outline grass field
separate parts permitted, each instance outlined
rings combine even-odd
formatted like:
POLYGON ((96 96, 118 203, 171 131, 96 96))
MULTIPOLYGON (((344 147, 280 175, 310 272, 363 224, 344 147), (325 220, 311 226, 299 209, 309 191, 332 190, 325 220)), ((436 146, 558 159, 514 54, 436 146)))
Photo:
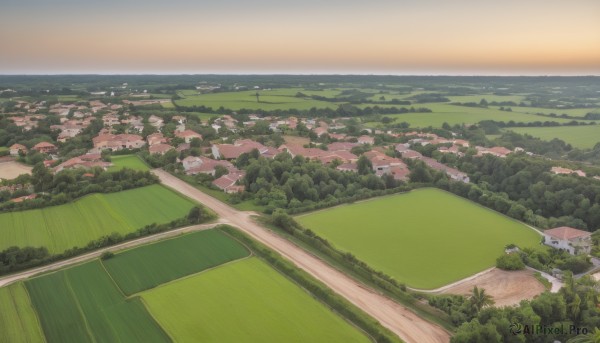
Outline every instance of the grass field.
POLYGON ((436 288, 461 279, 493 266, 507 244, 514 243, 522 247, 531 247, 539 245, 540 235, 524 225, 469 201, 437 189, 430 188, 413 191, 407 194, 394 195, 354 204, 341 206, 296 217, 300 223, 328 240, 341 250, 349 252, 373 267, 412 287, 426 289, 436 288))
POLYGON ((110 259, 103 261, 104 266, 118 286, 125 294, 129 295, 143 291, 182 277, 234 260, 248 256, 250 252, 239 243, 218 230, 207 230, 189 234, 165 241, 137 248, 121 253, 110 259))
POLYGON ((41 322, 47 341, 64 343, 71 342, 170 342, 169 337, 153 319, 139 298, 125 299, 103 268, 99 261, 94 261, 82 265, 29 280, 25 283, 35 307, 40 316, 41 322))
POLYGON ((255 257, 220 267, 140 294, 153 316, 176 342, 348 342, 369 342, 367 337, 281 275, 255 257))
POLYGON ((51 253, 57 253, 76 246, 84 246, 90 241, 113 232, 124 233, 132 232, 146 225, 154 223, 164 223, 185 216, 194 205, 191 201, 166 188, 159 185, 154 185, 121 192, 106 194, 92 194, 67 204, 40 209, 6 213, 0 214, 0 250, 13 246, 46 246, 51 253))
POLYGON ((513 112, 528 113, 533 114, 540 113, 549 114, 553 113, 559 115, 565 114, 576 117, 584 117, 588 113, 598 113, 600 110, 600 108, 589 108, 567 109, 555 109, 532 107, 511 107, 513 112))
MULTIPOLYGON (((434 112, 428 113, 409 113, 385 115, 386 117, 395 118, 397 123, 402 122, 407 122, 413 127, 426 127, 430 126, 437 127, 441 127, 445 121, 450 125, 459 124, 474 124, 483 120, 491 120, 507 122, 511 120, 517 122, 554 121, 562 123, 570 121, 573 119, 555 118, 551 118, 530 114, 502 111, 491 108, 481 108, 461 106, 439 103, 430 103, 426 104, 415 104, 414 107, 422 107, 431 109, 434 112)), ((366 126, 373 127, 383 126, 385 124, 374 122, 366 123, 366 126)), ((365 107, 368 105, 359 105, 365 107)), ((404 107, 400 105, 395 107, 404 107)))
POLYGON ((586 126, 570 126, 548 127, 523 127, 506 129, 522 134, 526 133, 532 136, 545 140, 551 140, 554 138, 558 138, 578 148, 593 148, 600 140, 600 125, 590 125, 586 126))
POLYGON ((111 161, 114 165, 109 168, 109 171, 113 171, 120 170, 124 168, 134 169, 132 170, 146 171, 150 169, 138 156, 134 155, 119 155, 117 156, 111 156, 111 161))
POLYGON ((0 342, 45 342, 44 336, 39 322, 26 290, 21 282, 6 287, 0 288, 0 342))
POLYGON ((255 95, 257 91, 246 91, 198 94, 194 91, 181 91, 177 93, 184 99, 176 100, 176 104, 180 106, 204 106, 211 107, 215 110, 222 106, 227 109, 236 110, 244 108, 248 109, 279 110, 295 109, 302 110, 307 110, 313 107, 320 108, 336 108, 337 104, 325 101, 319 101, 310 99, 300 98, 293 96, 299 91, 305 92, 301 89, 285 89, 281 90, 259 90, 260 98, 260 102, 257 102, 255 95))

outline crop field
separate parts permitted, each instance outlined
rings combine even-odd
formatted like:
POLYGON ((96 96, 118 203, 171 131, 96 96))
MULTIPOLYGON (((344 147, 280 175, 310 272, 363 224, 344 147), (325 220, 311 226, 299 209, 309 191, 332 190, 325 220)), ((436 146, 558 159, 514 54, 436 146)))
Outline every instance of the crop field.
POLYGON ((0 250, 13 246, 46 246, 51 253, 57 253, 76 246, 84 246, 89 242, 102 236, 117 232, 123 234, 132 232, 146 225, 154 223, 164 223, 185 216, 194 205, 191 201, 166 188, 158 185, 144 187, 115 193, 88 195, 71 203, 39 209, 5 213, 0 214, 0 250))
POLYGON ((238 110, 243 108, 250 109, 277 110, 285 110, 290 109, 307 110, 313 107, 320 108, 336 108, 337 104, 329 102, 295 97, 295 93, 290 93, 287 89, 289 95, 283 95, 277 91, 259 90, 259 103, 256 99, 256 91, 225 92, 221 93, 197 94, 186 93, 179 92, 178 94, 184 98, 176 101, 176 104, 182 106, 205 106, 217 109, 222 106, 232 110, 238 110))
POLYGON ((146 171, 150 169, 138 156, 134 155, 119 155, 117 156, 111 156, 111 161, 114 165, 109 168, 109 171, 113 171, 120 170, 126 168, 141 171, 146 171))
POLYGON ((189 234, 172 239, 129 250, 118 254, 114 257, 103 262, 107 270, 121 290, 128 295, 140 292, 188 275, 238 259, 248 256, 249 252, 245 247, 218 230, 207 230, 189 234))
POLYGON ((0 289, 0 342, 44 342, 44 336, 41 327, 31 303, 27 292, 22 283, 17 283, 0 289))
POLYGON ((153 319, 139 298, 126 299, 120 292, 103 268, 99 261, 94 261, 82 265, 29 280, 25 282, 33 303, 38 313, 47 341, 52 342, 169 342, 169 337, 153 319))
MULTIPOLYGON (((550 118, 533 114, 502 111, 491 108, 481 108, 435 103, 428 103, 424 104, 415 104, 414 107, 422 107, 431 109, 434 112, 428 113, 409 113, 385 115, 387 117, 396 119, 396 122, 407 122, 413 127, 426 127, 430 126, 437 127, 441 127, 445 121, 450 125, 459 124, 473 124, 483 120, 491 120, 508 122, 512 120, 516 122, 556 121, 561 123, 570 121, 573 119, 557 118, 550 118)), ((378 127, 384 125, 381 123, 371 122, 366 125, 372 127, 378 127)), ((386 105, 378 105, 381 107, 390 107, 386 105)), ((360 105, 360 107, 365 107, 368 105, 360 105)), ((404 107, 401 105, 396 105, 396 107, 404 107)))
POLYGON ((523 224, 467 200, 437 189, 429 188, 413 191, 409 193, 384 197, 349 205, 345 205, 296 217, 300 223, 331 242, 339 249, 354 254, 358 259, 412 287, 424 289, 433 289, 464 278, 493 266, 497 257, 503 253, 505 245, 513 243, 523 247, 534 247, 539 245, 540 235, 523 224))
POLYGON ((528 127, 510 128, 510 130, 518 133, 525 134, 525 133, 543 140, 551 140, 554 138, 560 139, 578 148, 593 148, 600 140, 600 125, 587 125, 585 126, 570 126, 548 127, 528 127))
POLYGON ((253 257, 195 275, 141 294, 150 312, 175 341, 180 342, 369 342, 367 337, 281 275, 258 259, 253 257))

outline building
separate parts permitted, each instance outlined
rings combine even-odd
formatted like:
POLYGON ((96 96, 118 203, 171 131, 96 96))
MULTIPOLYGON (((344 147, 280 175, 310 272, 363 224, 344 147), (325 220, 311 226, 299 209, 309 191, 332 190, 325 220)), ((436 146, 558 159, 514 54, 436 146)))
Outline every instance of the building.
POLYGON ((167 138, 163 136, 163 134, 159 132, 155 133, 154 133, 147 136, 146 139, 149 146, 152 146, 156 144, 163 144, 168 142, 167 138))
POLYGON ((373 145, 375 142, 374 137, 364 135, 359 137, 358 136, 357 142, 360 144, 368 144, 373 145))
POLYGON ((575 174, 581 177, 586 177, 586 173, 584 171, 580 170, 573 170, 568 168, 556 167, 556 166, 551 168, 551 172, 554 174, 561 175, 566 175, 575 174))
POLYGON ((190 143, 192 139, 197 138, 201 140, 202 140, 203 136, 191 130, 185 130, 183 131, 175 131, 175 136, 179 138, 182 138, 185 142, 186 143, 190 143))
POLYGON ((207 157, 201 156, 197 157, 193 156, 189 156, 181 160, 186 174, 190 175, 194 175, 200 173, 209 174, 214 176, 216 172, 216 167, 221 166, 225 168, 231 172, 239 172, 232 163, 224 160, 217 160, 211 159, 207 157))
POLYGON ((236 183, 244 176, 243 172, 233 172, 228 174, 224 175, 217 179, 212 182, 213 184, 226 193, 238 193, 244 191, 244 185, 237 185, 236 183))
POLYGON ((141 136, 132 134, 120 134, 116 135, 110 134, 101 134, 93 139, 94 148, 98 151, 106 150, 117 151, 124 149, 138 149, 146 145, 146 143, 141 136))
POLYGON ((568 251, 571 255, 584 254, 590 254, 592 245, 591 232, 581 230, 564 226, 543 231, 544 239, 544 244, 545 244, 554 248, 568 251))
POLYGON ((148 149, 150 154, 158 154, 163 155, 169 151, 175 149, 174 147, 168 144, 160 143, 158 144, 150 145, 148 149))
POLYGON ((27 148, 24 146, 20 144, 13 144, 9 149, 11 157, 12 156, 19 156, 20 152, 27 153, 27 148))
POLYGON ((35 145, 34 145, 32 149, 38 151, 38 152, 48 154, 56 151, 58 149, 57 148, 54 144, 47 142, 41 142, 35 145))
POLYGON ((249 139, 244 139, 235 141, 234 144, 217 144, 213 145, 211 149, 213 154, 214 158, 219 159, 224 159, 229 160, 238 158, 241 154, 250 152, 255 149, 259 150, 259 154, 264 156, 270 158, 274 157, 278 153, 277 149, 267 147, 257 142, 253 141, 249 139))
POLYGON ((59 172, 66 169, 74 169, 79 168, 90 169, 95 167, 99 167, 106 170, 113 164, 108 162, 102 161, 101 154, 86 154, 80 156, 74 157, 60 164, 54 168, 54 172, 59 172))

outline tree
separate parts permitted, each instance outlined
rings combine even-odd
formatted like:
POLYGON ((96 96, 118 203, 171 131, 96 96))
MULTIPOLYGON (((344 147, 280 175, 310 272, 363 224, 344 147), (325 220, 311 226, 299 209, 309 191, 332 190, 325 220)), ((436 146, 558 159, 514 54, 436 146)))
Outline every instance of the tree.
POLYGON ((491 306, 495 303, 492 297, 488 294, 486 294, 485 289, 480 289, 476 286, 472 289, 472 294, 469 299, 469 300, 478 313, 482 309, 487 306, 491 306))
POLYGON ((259 97, 260 96, 258 90, 255 95, 256 97, 257 102, 260 102, 259 97))
POLYGON ((357 167, 359 175, 366 175, 372 173, 372 165, 371 161, 365 156, 363 155, 358 159, 357 163, 357 167))
POLYGON ((580 335, 570 339, 565 343, 600 343, 600 330, 596 327, 593 332, 590 333, 585 335, 580 335))

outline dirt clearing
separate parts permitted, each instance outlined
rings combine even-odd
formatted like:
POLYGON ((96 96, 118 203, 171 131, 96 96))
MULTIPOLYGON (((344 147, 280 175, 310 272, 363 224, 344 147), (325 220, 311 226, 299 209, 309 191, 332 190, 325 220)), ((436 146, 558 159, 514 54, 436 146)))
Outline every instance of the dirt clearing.
POLYGON ((22 174, 31 174, 32 167, 25 165, 15 161, 8 162, 4 162, 0 163, 0 179, 9 179, 7 180, 13 179, 22 174))
POLYGON ((487 293, 493 297, 497 307, 512 305, 516 305, 522 300, 527 299, 531 299, 545 290, 544 286, 533 276, 533 272, 529 270, 515 271, 504 271, 496 268, 491 271, 466 282, 453 286, 443 291, 442 293, 449 294, 469 295, 474 286, 485 289, 487 293))

